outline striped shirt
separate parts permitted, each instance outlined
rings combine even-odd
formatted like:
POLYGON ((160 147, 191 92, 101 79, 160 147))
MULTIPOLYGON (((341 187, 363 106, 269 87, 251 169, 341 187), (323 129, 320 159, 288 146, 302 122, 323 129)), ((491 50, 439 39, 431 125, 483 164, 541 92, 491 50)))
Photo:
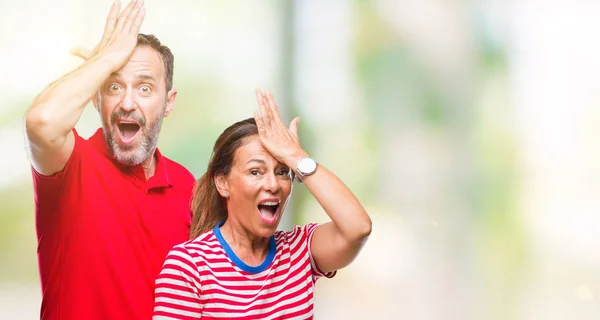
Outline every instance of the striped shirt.
POLYGON ((238 258, 222 236, 219 228, 223 222, 212 230, 204 233, 195 239, 176 246, 171 250, 156 281, 154 319, 223 319, 227 318, 244 319, 313 319, 313 293, 316 280, 323 276, 330 278, 334 276, 336 272, 324 273, 319 270, 311 256, 309 244, 318 225, 314 223, 296 227, 290 232, 278 231, 270 238, 269 252, 264 262, 258 266, 248 266, 238 258))

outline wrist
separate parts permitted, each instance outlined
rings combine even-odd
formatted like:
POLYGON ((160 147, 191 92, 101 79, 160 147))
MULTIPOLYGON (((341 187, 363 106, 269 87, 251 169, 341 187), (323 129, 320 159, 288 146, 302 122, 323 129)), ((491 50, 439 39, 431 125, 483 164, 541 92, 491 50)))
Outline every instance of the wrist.
POLYGON ((289 153, 289 155, 284 159, 284 163, 291 169, 295 171, 298 165, 298 161, 303 158, 307 157, 311 157, 310 156, 307 152, 302 149, 298 149, 293 152, 289 153))
POLYGON ((314 174, 317 170, 318 166, 318 162, 307 154, 299 158, 296 162, 296 166, 294 169, 296 177, 296 182, 302 183, 305 178, 314 174))
POLYGON ((91 57, 88 61, 90 63, 96 64, 100 66, 105 70, 109 71, 109 74, 118 70, 122 67, 123 63, 114 58, 107 54, 100 53, 91 57))

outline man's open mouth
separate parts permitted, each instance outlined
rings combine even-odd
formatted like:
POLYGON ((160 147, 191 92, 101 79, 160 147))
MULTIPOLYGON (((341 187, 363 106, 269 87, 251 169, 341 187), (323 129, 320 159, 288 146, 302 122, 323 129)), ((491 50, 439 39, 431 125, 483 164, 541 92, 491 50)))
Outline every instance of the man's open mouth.
POLYGON ((120 121, 117 125, 121 142, 125 144, 128 144, 134 141, 135 137, 140 130, 140 126, 138 123, 134 122, 124 121, 120 121))

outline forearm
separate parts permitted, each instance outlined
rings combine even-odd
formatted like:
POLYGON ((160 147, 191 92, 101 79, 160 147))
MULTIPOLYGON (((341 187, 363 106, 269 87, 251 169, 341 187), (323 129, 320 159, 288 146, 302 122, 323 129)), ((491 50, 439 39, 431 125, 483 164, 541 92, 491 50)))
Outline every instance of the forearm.
POLYGON ((80 118, 86 105, 102 84, 115 69, 110 60, 100 56, 88 60, 75 70, 55 82, 39 95, 26 115, 26 128, 29 139, 34 145, 41 145, 51 144, 58 139, 65 136, 73 129, 80 118))
POLYGON ((256 112, 254 117, 262 144, 277 160, 283 163, 289 168, 307 173, 302 179, 305 185, 332 220, 314 229, 310 244, 310 252, 320 270, 326 272, 337 270, 349 264, 357 255, 371 232, 371 219, 358 200, 350 190, 331 172, 321 165, 316 166, 316 171, 313 163, 298 168, 299 160, 309 155, 300 147, 297 131, 299 118, 293 119, 288 130, 283 124, 276 104, 271 94, 267 92, 266 96, 258 89, 256 94, 260 112, 256 112))
POLYGON ((361 242, 371 233, 371 220, 369 216, 358 200, 346 185, 335 175, 322 165, 319 165, 315 173, 309 176, 303 178, 303 182, 331 219, 336 228, 342 237, 349 243, 356 243, 361 242))

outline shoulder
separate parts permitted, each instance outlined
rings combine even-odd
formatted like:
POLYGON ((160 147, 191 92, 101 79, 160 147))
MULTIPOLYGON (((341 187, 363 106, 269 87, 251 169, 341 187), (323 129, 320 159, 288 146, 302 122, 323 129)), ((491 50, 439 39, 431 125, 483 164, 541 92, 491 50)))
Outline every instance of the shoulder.
MULTIPOLYGON (((88 147, 91 143, 89 140, 81 136, 77 130, 74 127, 71 131, 74 140, 73 145, 73 149, 61 170, 51 174, 43 174, 39 172, 35 165, 31 164, 31 169, 35 183, 36 181, 41 186, 50 181, 54 181, 57 183, 70 177, 78 177, 83 171, 76 169, 70 169, 73 167, 80 166, 82 162, 81 160, 84 156, 84 154, 90 153, 88 147)), ((47 187, 53 188, 58 187, 53 182, 47 187)))
POLYGON ((302 242, 306 242, 308 239, 319 225, 320 224, 314 223, 310 223, 303 225, 297 225, 293 227, 291 231, 276 231, 274 235, 276 242, 287 242, 291 245, 297 244, 302 242))
POLYGON ((207 255, 213 254, 219 250, 220 246, 219 242, 212 230, 210 230, 193 239, 187 241, 173 247, 172 251, 176 251, 187 255, 192 258, 201 258, 207 255))
POLYGON ((179 244, 172 247, 165 260, 163 268, 168 269, 179 269, 196 270, 192 272, 204 269, 207 264, 218 251, 215 248, 214 240, 216 241, 215 236, 210 231, 196 238, 179 244))
POLYGON ((102 128, 97 128, 96 131, 86 138, 80 135, 80 134, 74 127, 73 131, 75 136, 76 141, 82 145, 88 146, 89 145, 92 149, 96 150, 100 153, 107 153, 108 149, 104 135, 104 132, 102 128))
POLYGON ((275 237, 293 237, 301 235, 305 235, 314 232, 314 230, 320 225, 317 223, 306 223, 308 224, 300 225, 296 225, 289 231, 276 231, 275 233, 275 237))
POLYGON ((176 181, 180 181, 186 184, 195 184, 195 178, 191 172, 186 168, 182 165, 174 161, 163 155, 163 158, 168 171, 169 176, 176 181))

